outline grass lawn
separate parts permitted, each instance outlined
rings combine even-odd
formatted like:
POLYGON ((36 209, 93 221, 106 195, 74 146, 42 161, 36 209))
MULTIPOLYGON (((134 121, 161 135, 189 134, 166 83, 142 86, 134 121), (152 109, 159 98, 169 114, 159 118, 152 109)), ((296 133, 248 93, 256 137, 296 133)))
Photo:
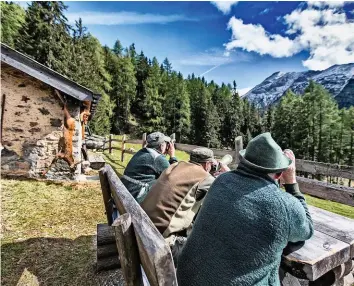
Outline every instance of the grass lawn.
POLYGON ((120 271, 113 271, 99 274, 95 274, 95 253, 96 223, 106 222, 100 189, 98 183, 74 184, 61 184, 46 182, 31 181, 1 180, 2 192, 2 233, 1 250, 2 254, 1 281, 3 285, 121 285, 111 281, 121 281, 120 271))
MULTIPOLYGON (((1 248, 2 254, 1 281, 2 285, 27 285, 32 286, 45 285, 123 285, 121 271, 107 271, 99 273, 95 273, 95 248, 96 224, 106 222, 99 182, 81 183, 58 183, 28 180, 19 181, 1 179, 2 198, 2 221, 1 228, 2 235, 1 248)), ((346 216, 354 218, 354 207, 306 196, 309 204, 346 216)), ((106 160, 114 167, 118 174, 122 173, 132 155, 126 154, 124 162, 120 162, 120 151, 113 151, 112 154, 105 153, 106 160)), ((190 155, 177 150, 176 155, 179 160, 188 160, 190 155)), ((133 148, 138 151, 142 146, 128 144, 127 148, 133 148)))

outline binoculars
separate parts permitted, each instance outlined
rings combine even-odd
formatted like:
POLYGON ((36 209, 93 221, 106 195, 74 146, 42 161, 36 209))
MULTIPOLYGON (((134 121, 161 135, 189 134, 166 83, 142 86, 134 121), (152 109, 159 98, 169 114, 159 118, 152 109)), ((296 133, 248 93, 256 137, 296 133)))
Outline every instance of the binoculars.
POLYGON ((221 160, 217 161, 215 164, 213 164, 210 172, 212 175, 220 170, 221 166, 220 162, 221 163, 225 165, 229 165, 232 161, 233 159, 231 155, 227 154, 223 156, 221 160))

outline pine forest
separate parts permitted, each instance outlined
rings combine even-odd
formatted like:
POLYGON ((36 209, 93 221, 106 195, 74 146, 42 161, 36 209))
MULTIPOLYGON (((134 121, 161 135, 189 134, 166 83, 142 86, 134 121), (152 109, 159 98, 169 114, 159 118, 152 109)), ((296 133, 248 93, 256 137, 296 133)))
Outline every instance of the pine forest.
POLYGON ((145 132, 161 131, 167 134, 175 133, 178 142, 217 148, 233 148, 235 136, 243 135, 245 145, 253 137, 263 132, 269 131, 282 148, 290 148, 300 158, 324 162, 354 165, 354 107, 347 109, 340 109, 330 93, 314 82, 310 82, 304 93, 299 96, 288 90, 279 103, 265 110, 260 110, 238 95, 237 78, 232 82, 219 85, 212 81, 208 81, 193 74, 184 75, 173 69, 172 63, 166 58, 161 64, 156 58, 148 58, 143 51, 137 51, 133 42, 129 47, 123 47, 118 37, 113 47, 102 46, 98 40, 90 34, 81 19, 77 19, 75 26, 70 26, 64 14, 66 7, 63 2, 32 2, 26 10, 13 2, 1 2, 1 41, 80 84, 102 95, 95 115, 90 124, 91 130, 98 135, 117 134, 130 134, 138 138, 145 132))

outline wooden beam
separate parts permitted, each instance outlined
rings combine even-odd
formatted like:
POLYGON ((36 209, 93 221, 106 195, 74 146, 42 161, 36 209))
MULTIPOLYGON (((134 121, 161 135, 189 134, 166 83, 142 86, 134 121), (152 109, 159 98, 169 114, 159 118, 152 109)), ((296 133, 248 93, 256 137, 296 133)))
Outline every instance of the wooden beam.
POLYGON ((305 178, 301 177, 297 177, 297 181, 299 184, 300 189, 303 193, 311 195, 319 198, 333 201, 352 206, 354 206, 354 188, 337 185, 305 178))
POLYGON ((106 178, 106 174, 103 170, 99 170, 99 175, 103 200, 105 208, 107 220, 108 225, 111 225, 113 222, 112 214, 113 212, 112 205, 110 204, 111 196, 111 192, 107 177, 106 178))
POLYGON ((109 151, 110 155, 112 151, 112 137, 113 137, 111 133, 109 136, 109 151))
MULTIPOLYGON (((102 245, 97 246, 97 260, 101 259, 102 258, 113 256, 118 256, 118 251, 117 247, 116 242, 114 242, 114 243, 102 245)), ((115 240, 115 236, 114 239, 115 240)))
POLYGON ((121 156, 121 162, 125 161, 124 160, 124 155, 126 151, 127 153, 127 150, 125 150, 126 142, 125 143, 126 139, 126 137, 127 136, 123 135, 122 140, 121 156))
MULTIPOLYGON (((176 143, 175 146, 177 150, 186 151, 184 152, 191 153, 192 150, 196 148, 202 147, 203 146, 194 145, 190 145, 186 144, 176 143)), ((227 154, 228 154, 234 157, 234 150, 223 150, 219 149, 209 148, 209 149, 213 150, 214 156, 222 158, 220 157, 222 157, 227 154)))
POLYGON ((5 106, 6 94, 2 94, 1 97, 1 117, 0 134, 0 144, 2 147, 2 142, 3 128, 4 114, 5 110, 5 106))
POLYGON ((96 265, 97 271, 107 270, 116 269, 121 267, 120 261, 118 255, 114 255, 116 256, 111 256, 98 259, 97 258, 97 263, 96 265))
POLYGON ((326 234, 339 240, 349 244, 350 246, 350 257, 354 259, 354 220, 316 207, 312 206, 308 206, 314 225, 314 227, 316 230, 326 234))
POLYGON ((140 261, 138 249, 133 227, 131 216, 129 213, 125 213, 117 218, 114 222, 112 226, 114 230, 116 239, 116 243, 118 250, 124 277, 125 279, 125 285, 130 286, 142 285, 142 275, 140 265, 140 261))
POLYGON ((243 140, 242 136, 239 136, 235 138, 235 153, 234 158, 236 159, 234 159, 237 165, 239 162, 239 150, 240 152, 243 148, 243 140))
POLYGON ((146 147, 147 143, 146 137, 147 139, 147 133, 143 133, 142 140, 142 148, 146 147))
POLYGON ((163 237, 146 214, 121 182, 111 166, 107 165, 104 168, 107 174, 115 204, 116 204, 119 214, 129 213, 131 215, 138 246, 141 263, 144 270, 149 281, 150 285, 177 285, 176 274, 171 252, 163 237))
POLYGON ((97 245, 103 245, 115 243, 115 236, 112 227, 107 224, 97 224, 97 245))
POLYGON ((125 143, 134 144, 141 144, 142 145, 143 144, 143 140, 139 139, 130 139, 125 141, 127 142, 125 143))
POLYGON ((318 162, 311 161, 299 159, 296 159, 296 169, 299 171, 306 172, 315 175, 321 175, 328 176, 345 178, 354 180, 354 166, 349 166, 343 165, 333 164, 318 162))
POLYGON ((350 260, 350 245, 321 232, 315 230, 313 236, 302 244, 289 244, 284 251, 282 258, 282 267, 296 277, 313 281, 317 280, 320 277, 336 267, 350 260))
POLYGON ((114 269, 120 268, 120 262, 114 234, 113 228, 107 224, 97 224, 97 263, 96 265, 97 271, 105 270, 114 269))

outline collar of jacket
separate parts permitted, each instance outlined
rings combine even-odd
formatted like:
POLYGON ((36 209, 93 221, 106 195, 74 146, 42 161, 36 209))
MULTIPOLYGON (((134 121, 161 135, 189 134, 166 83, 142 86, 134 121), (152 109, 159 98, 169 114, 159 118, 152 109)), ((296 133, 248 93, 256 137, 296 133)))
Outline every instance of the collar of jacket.
POLYGON ((267 174, 259 172, 246 166, 241 162, 240 162, 237 168, 234 172, 236 172, 240 173, 244 175, 250 176, 254 176, 259 177, 271 182, 277 186, 278 188, 279 186, 279 182, 273 179, 267 174))
POLYGON ((203 166, 199 163, 189 160, 189 163, 191 163, 202 167, 203 166))
POLYGON ((154 150, 158 153, 164 155, 166 154, 160 153, 162 152, 155 148, 145 147, 144 147, 146 150, 148 148, 154 150))

